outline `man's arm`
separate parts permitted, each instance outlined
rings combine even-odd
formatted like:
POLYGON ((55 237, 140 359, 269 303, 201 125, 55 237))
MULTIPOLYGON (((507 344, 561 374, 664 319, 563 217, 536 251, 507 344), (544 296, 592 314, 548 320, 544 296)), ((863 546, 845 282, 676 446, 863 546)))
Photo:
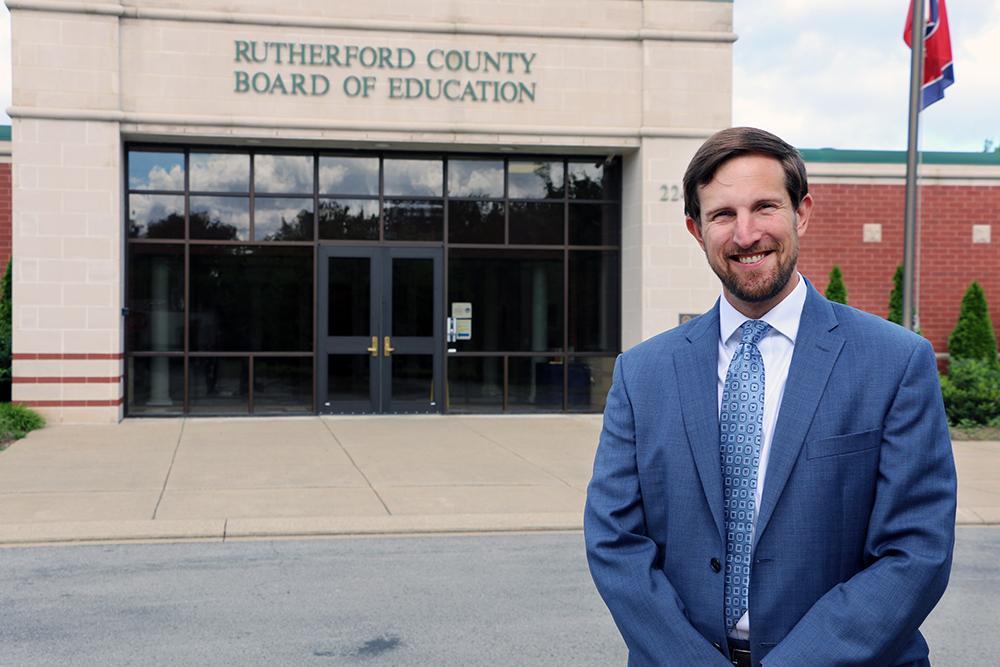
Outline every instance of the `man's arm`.
POLYGON ((811 664, 863 665, 892 663, 943 594, 950 574, 954 535, 956 499, 956 478, 952 451, 932 347, 922 340, 912 354, 884 424, 876 491, 869 523, 865 549, 870 565, 820 598, 764 660, 766 667, 811 664))
POLYGON ((685 615, 682 602, 662 570, 654 567, 657 546, 647 537, 636 463, 634 416, 623 376, 622 359, 620 355, 615 365, 612 385, 604 415, 604 424, 595 461, 593 478, 589 486, 584 521, 588 560, 593 578, 630 651, 630 664, 699 666, 730 665, 720 652, 691 625, 685 615))

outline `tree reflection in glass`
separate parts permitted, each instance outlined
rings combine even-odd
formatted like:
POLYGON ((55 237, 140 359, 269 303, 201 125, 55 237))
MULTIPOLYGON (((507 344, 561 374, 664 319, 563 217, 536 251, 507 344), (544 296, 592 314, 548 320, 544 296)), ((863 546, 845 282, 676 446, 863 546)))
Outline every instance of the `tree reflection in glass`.
POLYGON ((142 195, 134 194, 129 196, 129 205, 128 234, 130 238, 165 238, 184 239, 184 207, 182 195, 142 195))
POLYGON ((244 197, 232 197, 190 196, 190 238, 220 240, 247 240, 249 236, 249 199, 244 197))
POLYGON ((255 197, 254 240, 273 241, 311 241, 313 237, 313 222, 312 199, 297 198, 255 197))
POLYGON ((321 199, 319 203, 318 220, 320 238, 326 240, 346 239, 361 240, 378 240, 379 201, 372 199, 341 199, 335 200, 321 199))
POLYGON ((563 162, 510 160, 508 167, 508 196, 513 199, 558 199, 564 196, 564 171, 563 162))

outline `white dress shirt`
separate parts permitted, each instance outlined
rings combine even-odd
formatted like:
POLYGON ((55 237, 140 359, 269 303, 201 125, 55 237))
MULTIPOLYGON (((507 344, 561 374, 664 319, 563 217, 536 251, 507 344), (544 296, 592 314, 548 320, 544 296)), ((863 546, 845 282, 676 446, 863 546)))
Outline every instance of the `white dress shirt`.
MULTIPOLYGON (((760 318, 772 327, 758 343, 764 366, 765 388, 762 438, 755 496, 754 527, 759 512, 774 429, 784 391, 801 316, 807 293, 805 279, 798 273, 798 284, 789 295, 760 318)), ((737 311, 723 295, 720 300, 720 326, 718 372, 718 399, 720 412, 725 381, 732 358, 741 341, 740 326, 749 318, 737 311)), ((749 611, 738 622, 731 634, 735 639, 749 639, 749 611)))

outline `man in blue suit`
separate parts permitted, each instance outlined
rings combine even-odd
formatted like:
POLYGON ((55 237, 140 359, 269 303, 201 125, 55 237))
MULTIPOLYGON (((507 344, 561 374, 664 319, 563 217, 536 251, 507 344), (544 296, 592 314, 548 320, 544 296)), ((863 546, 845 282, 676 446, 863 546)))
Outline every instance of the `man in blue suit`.
POLYGON ((630 665, 746 666, 929 665, 927 645, 918 629, 946 588, 953 550, 956 491, 954 463, 932 348, 926 340, 882 319, 824 299, 796 270, 800 236, 806 232, 813 205, 802 160, 794 148, 770 133, 751 128, 734 128, 714 134, 697 152, 684 177, 686 224, 723 286, 721 298, 708 313, 631 348, 617 359, 585 510, 585 537, 591 573, 628 647, 630 665))

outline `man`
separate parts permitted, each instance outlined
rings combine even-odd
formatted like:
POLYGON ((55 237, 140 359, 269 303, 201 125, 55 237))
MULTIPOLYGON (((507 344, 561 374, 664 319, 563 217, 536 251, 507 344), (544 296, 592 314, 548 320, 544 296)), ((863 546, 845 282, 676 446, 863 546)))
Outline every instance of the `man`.
POLYGON ((696 153, 684 177, 686 225, 722 283, 722 296, 710 312, 632 348, 617 359, 585 510, 585 536, 591 573, 628 647, 630 665, 751 665, 755 666, 928 665, 928 646, 917 629, 946 588, 953 550, 956 483, 952 453, 932 348, 924 339, 880 318, 826 300, 796 271, 799 239, 806 232, 813 206, 802 161, 795 149, 774 135, 754 128, 732 128, 713 135, 696 153))

